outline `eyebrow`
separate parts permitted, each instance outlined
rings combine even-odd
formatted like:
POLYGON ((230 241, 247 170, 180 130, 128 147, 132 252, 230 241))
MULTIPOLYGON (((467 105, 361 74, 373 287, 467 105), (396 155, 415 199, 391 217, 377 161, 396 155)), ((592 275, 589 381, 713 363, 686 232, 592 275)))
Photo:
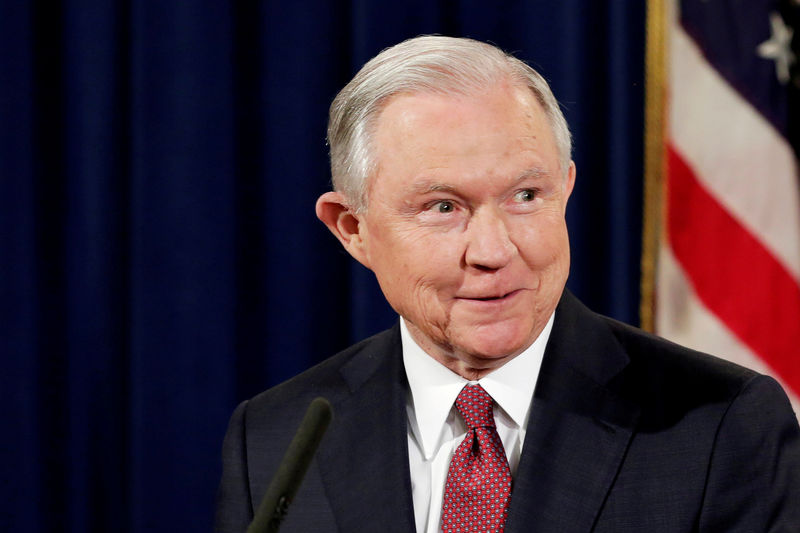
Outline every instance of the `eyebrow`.
POLYGON ((534 179, 542 179, 547 177, 551 174, 544 169, 540 167, 533 167, 522 172, 513 182, 513 184, 516 184, 527 179, 533 178, 534 179))
POLYGON ((427 179, 423 179, 413 185, 410 189, 413 194, 424 194, 434 192, 455 192, 455 187, 442 183, 427 179))
MULTIPOLYGON (((454 186, 428 179, 423 179, 411 186, 410 191, 414 194, 425 194, 435 192, 447 192, 454 193, 458 190, 454 186)), ((532 167, 520 173, 516 178, 512 180, 510 187, 513 187, 522 182, 529 179, 542 179, 547 177, 551 174, 540 167, 532 167)))

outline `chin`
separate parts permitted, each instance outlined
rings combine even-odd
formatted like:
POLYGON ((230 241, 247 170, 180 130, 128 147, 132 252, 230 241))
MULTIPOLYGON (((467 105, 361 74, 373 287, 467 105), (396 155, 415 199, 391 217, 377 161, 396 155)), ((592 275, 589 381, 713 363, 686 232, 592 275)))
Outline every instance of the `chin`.
POLYGON ((513 328, 492 326, 488 331, 481 331, 473 333, 454 345, 461 345, 464 349, 463 351, 479 359, 501 359, 514 356, 525 350, 533 341, 528 328, 513 328))
POLYGON ((518 343, 511 343, 507 344, 493 343, 495 344, 490 344, 474 346, 469 352, 477 359, 490 360, 500 360, 516 356, 527 348, 524 344, 518 343))

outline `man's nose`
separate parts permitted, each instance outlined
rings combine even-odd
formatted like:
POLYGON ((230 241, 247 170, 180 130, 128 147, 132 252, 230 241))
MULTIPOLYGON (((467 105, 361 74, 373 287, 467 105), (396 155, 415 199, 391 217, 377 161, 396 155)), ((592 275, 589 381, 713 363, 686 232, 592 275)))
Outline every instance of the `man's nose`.
POLYGON ((507 265, 511 260, 516 251, 516 247, 511 240, 506 222, 500 213, 488 206, 477 210, 470 219, 467 229, 468 236, 465 257, 466 265, 482 270, 497 270, 507 265))

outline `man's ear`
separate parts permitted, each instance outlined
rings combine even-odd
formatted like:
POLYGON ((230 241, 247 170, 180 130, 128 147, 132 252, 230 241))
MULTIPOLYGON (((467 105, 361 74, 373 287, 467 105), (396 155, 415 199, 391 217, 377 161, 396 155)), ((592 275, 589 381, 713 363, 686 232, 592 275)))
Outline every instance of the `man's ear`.
POLYGON ((569 198, 573 190, 575 182, 576 176, 576 166, 574 162, 575 161, 571 161, 565 181, 564 188, 564 204, 563 209, 566 209, 566 205, 569 198))
POLYGON ((366 227, 362 220, 362 216, 358 214, 350 207, 343 194, 339 192, 333 191, 322 194, 316 202, 316 215, 322 221, 353 257, 369 269, 366 250, 366 227))

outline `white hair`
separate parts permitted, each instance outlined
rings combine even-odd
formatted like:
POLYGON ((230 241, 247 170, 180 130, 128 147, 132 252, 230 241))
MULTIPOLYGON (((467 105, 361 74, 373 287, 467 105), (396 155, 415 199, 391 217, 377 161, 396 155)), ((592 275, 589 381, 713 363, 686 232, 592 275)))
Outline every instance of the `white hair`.
POLYGON ((350 82, 339 93, 330 106, 328 129, 333 189, 342 192, 353 209, 361 211, 367 208, 367 184, 377 165, 374 154, 373 137, 380 114, 390 97, 402 93, 421 93, 470 95, 489 88, 503 80, 510 80, 513 84, 529 88, 542 107, 551 127, 559 154, 560 169, 565 176, 571 160, 571 138, 568 126, 556 100, 544 78, 524 62, 489 44, 470 39, 439 36, 423 36, 407 40, 385 50, 366 63, 350 82))

